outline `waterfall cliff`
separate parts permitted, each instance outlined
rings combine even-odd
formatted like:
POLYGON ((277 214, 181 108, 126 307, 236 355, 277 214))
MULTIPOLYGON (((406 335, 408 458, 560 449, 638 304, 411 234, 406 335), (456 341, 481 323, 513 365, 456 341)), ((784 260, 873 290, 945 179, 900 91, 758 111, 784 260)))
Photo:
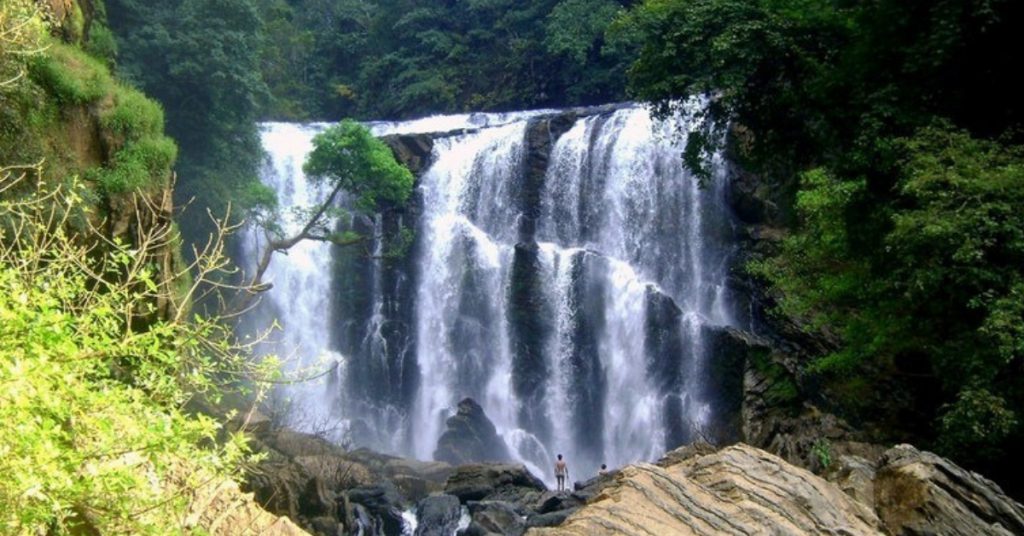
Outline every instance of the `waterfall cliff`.
MULTIPOLYGON (((275 259, 268 277, 275 283, 252 320, 265 326, 274 319, 284 327, 273 348, 304 365, 338 362, 335 373, 317 383, 292 386, 284 394, 293 426, 327 432, 335 440, 429 460, 458 401, 470 396, 479 402, 516 458, 536 468, 548 467, 556 453, 565 453, 581 472, 653 458, 699 434, 717 434, 729 426, 714 404, 715 383, 707 365, 714 357, 705 342, 707 327, 734 324, 728 280, 732 223, 724 203, 721 179, 704 186, 683 169, 681 155, 688 126, 683 118, 656 120, 642 107, 627 106, 603 110, 446 116, 405 123, 372 123, 378 135, 432 132, 430 152, 410 205, 384 214, 342 217, 338 227, 373 237, 366 247, 341 248, 308 242, 275 259)), ((269 155, 262 180, 278 192, 282 207, 304 206, 318 199, 300 170, 319 125, 270 124, 262 125, 264 147, 269 155)), ((245 245, 251 251, 259 240, 254 236, 245 245)))

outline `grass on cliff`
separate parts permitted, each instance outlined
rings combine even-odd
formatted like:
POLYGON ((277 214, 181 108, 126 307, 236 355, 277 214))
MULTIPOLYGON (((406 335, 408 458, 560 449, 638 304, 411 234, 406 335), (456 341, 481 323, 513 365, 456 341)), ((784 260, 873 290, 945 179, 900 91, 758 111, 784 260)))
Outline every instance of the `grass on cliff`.
POLYGON ((47 90, 63 104, 86 104, 94 102, 112 93, 114 89, 114 81, 106 65, 100 60, 88 54, 76 46, 55 41, 48 44, 46 53, 38 57, 31 65, 32 78, 47 90))
MULTIPOLYGON (((38 23, 33 35, 22 37, 26 54, 0 57, 1 72, 22 73, 0 93, 1 116, 4 124, 0 132, 0 153, 10 161, 25 162, 46 161, 50 179, 60 181, 69 176, 79 175, 95 182, 103 193, 116 194, 166 184, 178 153, 176 143, 163 134, 165 121, 163 107, 138 91, 115 80, 104 59, 91 55, 81 48, 46 35, 46 24, 38 23), (88 167, 74 151, 74 147, 92 147, 102 155, 88 167), (69 122, 76 113, 81 127, 76 130, 69 129, 69 122), (100 133, 90 126, 91 121, 98 125, 100 133)), ((5 16, 13 27, 15 14, 23 21, 41 17, 27 8, 17 12, 5 6, 5 16)))

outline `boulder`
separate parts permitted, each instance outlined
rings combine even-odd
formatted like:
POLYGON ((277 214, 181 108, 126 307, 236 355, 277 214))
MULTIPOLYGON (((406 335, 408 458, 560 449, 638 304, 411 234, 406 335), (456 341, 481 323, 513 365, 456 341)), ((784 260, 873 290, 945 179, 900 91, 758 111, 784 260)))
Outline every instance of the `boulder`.
POLYGON ((460 502, 456 497, 449 495, 436 495, 425 498, 418 503, 416 510, 416 514, 418 522, 414 536, 451 536, 458 528, 462 510, 460 502))
POLYGON ((382 141, 391 148, 396 160, 406 166, 416 177, 427 168, 432 152, 434 140, 431 134, 397 134, 382 137, 382 141))
POLYGON ((542 492, 532 509, 539 514, 544 514, 579 507, 585 502, 573 494, 569 495, 562 493, 552 491, 542 492))
POLYGON ((999 486, 978 474, 963 469, 948 460, 931 453, 920 451, 909 445, 898 445, 885 453, 880 461, 874 483, 874 498, 877 511, 888 532, 894 535, 942 534, 947 535, 1003 535, 1024 534, 1024 506, 1005 495, 999 486))
MULTIPOLYGON (((772 454, 743 444, 732 446, 710 454, 697 454, 677 463, 662 467, 645 463, 623 468, 613 484, 605 489, 588 504, 568 516, 560 526, 529 529, 528 535, 593 535, 670 534, 677 535, 817 534, 880 535, 880 523, 874 513, 845 494, 835 485, 772 454)), ((539 518, 528 521, 531 525, 543 519, 539 518)))
POLYGON ((482 536, 487 535, 520 536, 526 531, 525 519, 511 503, 500 501, 474 501, 467 504, 471 517, 471 523, 465 530, 461 532, 459 536, 482 536))
POLYGON ((407 505, 392 483, 384 481, 376 485, 351 489, 345 492, 348 501, 359 513, 359 522, 365 532, 370 526, 380 534, 400 534, 405 524, 401 514, 407 505), (370 520, 369 526, 365 525, 365 518, 370 520), (366 512, 361 512, 357 507, 362 507, 366 512))
POLYGON ((571 508, 556 511, 532 515, 527 518, 526 525, 529 528, 544 527, 553 527, 562 524, 568 517, 577 512, 578 508, 571 508))
POLYGON ((825 476, 828 480, 836 484, 850 497, 872 508, 875 506, 874 497, 874 481, 876 474, 876 469, 874 463, 859 456, 846 455, 838 458, 827 470, 825 476))
POLYGON ((449 463, 432 461, 423 461, 398 457, 379 453, 365 448, 346 453, 345 459, 360 464, 373 474, 378 475, 391 481, 405 497, 414 502, 421 500, 433 493, 437 493, 443 490, 445 481, 454 469, 449 463))
POLYGON ((476 501, 487 499, 522 499, 532 492, 536 495, 546 490, 546 485, 520 464, 471 464, 457 467, 445 484, 445 493, 458 497, 461 502, 476 501))
POLYGON ((457 413, 448 419, 446 423, 447 428, 440 438, 433 456, 435 460, 457 464, 492 461, 509 461, 511 457, 503 440, 499 437, 493 424, 487 417, 482 408, 472 398, 466 398, 459 403, 457 413))

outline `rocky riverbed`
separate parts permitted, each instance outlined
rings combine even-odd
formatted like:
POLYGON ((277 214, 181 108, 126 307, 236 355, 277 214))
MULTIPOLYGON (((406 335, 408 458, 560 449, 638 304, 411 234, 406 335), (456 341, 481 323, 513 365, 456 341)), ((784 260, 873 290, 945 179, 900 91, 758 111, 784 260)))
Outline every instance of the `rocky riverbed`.
MULTIPOLYGON (((859 455, 840 454, 817 474, 766 451, 741 443, 719 448, 701 442, 671 451, 655 464, 635 464, 575 484, 570 492, 555 493, 521 464, 498 461, 467 463, 425 462, 385 455, 364 449, 347 451, 314 436, 276 428, 258 415, 249 421, 253 444, 268 457, 250 472, 245 486, 270 513, 289 517, 311 534, 336 536, 348 534, 428 536, 658 534, 782 534, 1003 535, 1024 534, 1024 507, 983 476, 964 470, 944 458, 906 446, 862 448, 859 455)), ((473 403, 464 401, 460 413, 451 419, 446 444, 453 447, 464 439, 476 447, 459 452, 479 454, 478 446, 496 440, 483 432, 493 431, 473 403)))

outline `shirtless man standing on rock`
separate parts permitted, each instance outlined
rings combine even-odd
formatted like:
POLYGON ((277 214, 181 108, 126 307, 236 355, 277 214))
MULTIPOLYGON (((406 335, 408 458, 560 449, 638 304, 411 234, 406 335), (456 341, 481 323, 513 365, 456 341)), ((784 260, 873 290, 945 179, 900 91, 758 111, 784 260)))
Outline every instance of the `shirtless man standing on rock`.
POLYGON ((557 482, 558 491, 560 492, 565 491, 565 481, 568 476, 568 470, 567 465, 563 458, 562 454, 558 454, 556 463, 555 464, 555 474, 557 482))

